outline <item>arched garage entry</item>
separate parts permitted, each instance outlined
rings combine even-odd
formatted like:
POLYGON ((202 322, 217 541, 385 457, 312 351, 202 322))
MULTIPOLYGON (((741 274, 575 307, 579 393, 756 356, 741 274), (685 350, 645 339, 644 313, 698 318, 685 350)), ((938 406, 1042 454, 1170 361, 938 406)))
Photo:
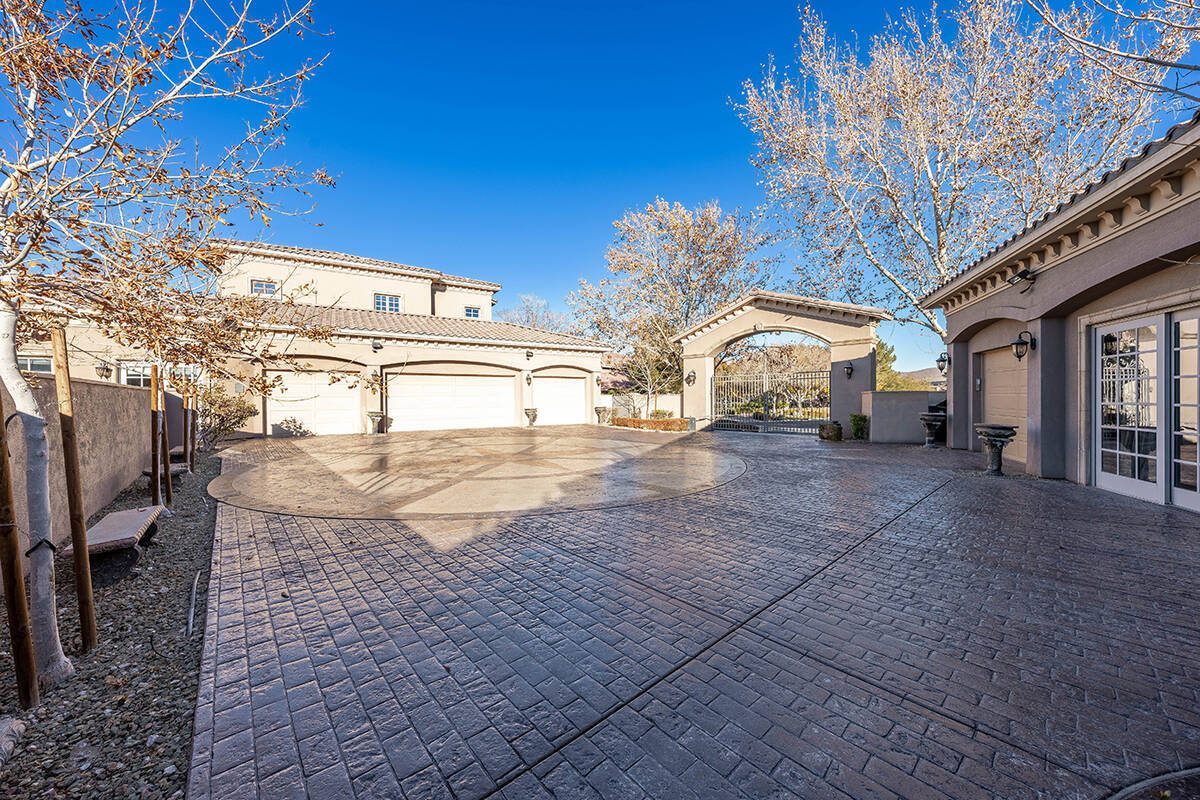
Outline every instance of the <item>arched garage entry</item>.
POLYGON ((744 296, 676 337, 682 348, 684 376, 683 403, 685 416, 696 417, 698 427, 711 427, 716 420, 714 398, 714 357, 730 343, 760 332, 778 330, 806 334, 829 344, 831 363, 828 394, 831 419, 849 429, 849 414, 861 412, 861 392, 875 389, 875 328, 880 322, 892 319, 892 315, 884 309, 767 291, 755 291, 744 296))

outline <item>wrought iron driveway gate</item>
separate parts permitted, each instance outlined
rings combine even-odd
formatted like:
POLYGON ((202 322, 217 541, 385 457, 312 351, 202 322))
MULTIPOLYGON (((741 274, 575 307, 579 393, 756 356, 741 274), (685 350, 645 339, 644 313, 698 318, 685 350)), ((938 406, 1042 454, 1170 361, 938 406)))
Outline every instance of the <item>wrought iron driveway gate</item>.
POLYGON ((714 428, 726 430, 815 434, 819 424, 830 420, 830 371, 814 371, 785 374, 776 373, 715 375, 712 381, 714 428))

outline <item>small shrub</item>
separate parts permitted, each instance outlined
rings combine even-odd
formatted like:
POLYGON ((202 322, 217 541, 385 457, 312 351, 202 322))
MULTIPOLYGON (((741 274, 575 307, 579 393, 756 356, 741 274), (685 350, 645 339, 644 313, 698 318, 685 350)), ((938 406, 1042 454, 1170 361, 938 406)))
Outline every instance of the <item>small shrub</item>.
POLYGON ((867 439, 869 435, 869 416, 862 414, 852 414, 850 416, 850 420, 852 432, 853 439, 867 439))
POLYGON ((674 417, 673 411, 661 409, 657 409, 652 411, 650 417, 652 419, 669 419, 674 417))
POLYGON ((301 421, 294 417, 289 417, 279 421, 278 426, 282 431, 290 436, 297 437, 303 437, 315 435, 301 421))
POLYGON ((236 432, 251 418, 258 413, 258 408, 243 395, 230 395, 221 384, 213 384, 203 389, 199 396, 200 406, 198 424, 198 439, 202 449, 209 450, 222 440, 236 432))

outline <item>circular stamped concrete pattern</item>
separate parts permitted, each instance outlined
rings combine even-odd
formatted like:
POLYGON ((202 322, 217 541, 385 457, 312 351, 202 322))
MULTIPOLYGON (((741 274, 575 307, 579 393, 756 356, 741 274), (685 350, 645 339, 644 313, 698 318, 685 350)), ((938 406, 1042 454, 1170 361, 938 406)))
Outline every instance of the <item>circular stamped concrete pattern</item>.
POLYGON ((303 516, 366 519, 466 518, 545 514, 625 505, 686 495, 718 486, 744 475, 746 464, 736 456, 686 441, 687 437, 586 426, 558 428, 449 431, 256 440, 240 443, 225 451, 234 462, 251 462, 246 467, 227 469, 209 485, 209 493, 218 500, 248 509, 303 516))

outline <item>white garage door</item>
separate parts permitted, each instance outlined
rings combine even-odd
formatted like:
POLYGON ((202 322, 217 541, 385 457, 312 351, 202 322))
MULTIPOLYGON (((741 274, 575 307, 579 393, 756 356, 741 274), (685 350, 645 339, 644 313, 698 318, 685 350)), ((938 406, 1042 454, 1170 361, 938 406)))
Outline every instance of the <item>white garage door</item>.
POLYGON ((515 378, 499 376, 400 375, 388 376, 388 415, 391 419, 390 431, 504 427, 517 425, 516 390, 515 378))
POLYGON ((582 424, 587 423, 585 380, 581 378, 538 377, 534 376, 532 385, 533 403, 538 411, 536 426, 549 425, 582 424))
POLYGON ((268 429, 272 435, 285 434, 279 426, 285 419, 294 418, 313 434, 343 434, 364 432, 360 388, 349 388, 347 377, 331 385, 329 372, 282 372, 283 384, 275 388, 267 400, 268 429))

